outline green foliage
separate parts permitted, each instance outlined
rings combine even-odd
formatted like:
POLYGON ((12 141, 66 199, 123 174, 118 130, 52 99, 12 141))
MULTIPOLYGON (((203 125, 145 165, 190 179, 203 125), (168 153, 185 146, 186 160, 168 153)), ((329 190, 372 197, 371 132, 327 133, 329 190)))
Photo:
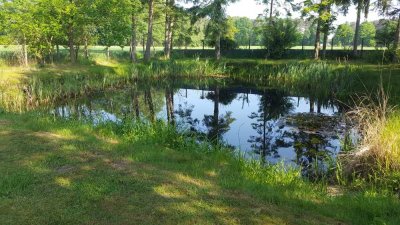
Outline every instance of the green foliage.
POLYGON ((335 34, 334 39, 339 43, 345 48, 351 45, 354 35, 354 31, 352 27, 347 23, 346 23, 339 25, 337 29, 335 34))
POLYGON ((386 47, 390 49, 394 44, 395 38, 396 29, 397 25, 397 21, 393 20, 382 20, 384 21, 380 21, 379 27, 376 30, 376 39, 377 45, 386 47))
POLYGON ((298 31, 296 22, 288 18, 286 19, 274 19, 273 23, 268 23, 265 29, 264 34, 264 44, 267 49, 269 53, 269 57, 274 58, 278 58, 282 57, 286 50, 294 46, 297 42, 300 39, 301 35, 298 31))
POLYGON ((375 25, 371 22, 365 22, 361 24, 360 33, 360 44, 362 40, 364 41, 364 45, 368 47, 374 47, 376 44, 375 40, 376 30, 375 25))

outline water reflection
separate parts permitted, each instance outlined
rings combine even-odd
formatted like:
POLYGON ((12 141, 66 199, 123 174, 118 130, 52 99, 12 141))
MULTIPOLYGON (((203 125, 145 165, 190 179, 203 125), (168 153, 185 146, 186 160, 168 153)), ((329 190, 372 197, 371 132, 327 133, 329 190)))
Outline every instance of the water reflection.
POLYGON ((145 119, 151 121, 158 119, 164 120, 176 125, 179 129, 192 131, 217 143, 223 143, 242 152, 248 157, 257 158, 264 162, 275 163, 282 161, 289 164, 301 165, 306 170, 327 157, 334 157, 340 150, 340 138, 342 134, 342 125, 338 117, 340 108, 332 100, 313 97, 296 96, 279 89, 231 87, 222 85, 201 88, 168 84, 156 86, 138 85, 132 88, 95 94, 86 98, 74 100, 57 105, 50 110, 55 117, 68 117, 91 121, 96 124, 102 121, 120 122, 124 119, 145 119))

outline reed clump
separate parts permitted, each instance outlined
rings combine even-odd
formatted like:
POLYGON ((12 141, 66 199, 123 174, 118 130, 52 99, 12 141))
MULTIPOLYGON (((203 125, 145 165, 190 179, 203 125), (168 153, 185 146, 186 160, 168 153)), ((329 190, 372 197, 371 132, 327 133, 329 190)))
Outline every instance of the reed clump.
POLYGON ((394 107, 389 104, 389 98, 382 87, 379 92, 374 96, 364 96, 359 98, 355 107, 347 114, 349 118, 355 122, 359 135, 359 142, 356 146, 353 151, 345 154, 340 158, 343 165, 345 175, 357 179, 365 180, 370 184, 380 186, 384 186, 395 189, 396 191, 400 191, 400 137, 399 133, 400 127, 400 117, 398 112, 394 107))

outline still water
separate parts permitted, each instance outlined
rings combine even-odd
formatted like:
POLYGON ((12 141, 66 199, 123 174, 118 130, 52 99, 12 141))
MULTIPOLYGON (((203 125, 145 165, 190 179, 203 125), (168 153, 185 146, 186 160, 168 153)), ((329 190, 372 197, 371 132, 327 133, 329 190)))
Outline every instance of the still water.
POLYGON ((176 124, 179 129, 193 132, 224 144, 248 157, 259 159, 266 162, 273 163, 283 162, 289 164, 310 167, 311 164, 330 158, 334 158, 341 148, 341 140, 344 135, 346 128, 342 119, 341 107, 334 101, 329 99, 322 99, 315 96, 301 96, 278 89, 219 85, 192 86, 175 84, 153 85, 139 85, 133 88, 96 93, 90 96, 57 104, 49 111, 56 116, 81 119, 99 123, 103 121, 119 122, 124 119, 138 117, 148 120, 164 120, 176 124))

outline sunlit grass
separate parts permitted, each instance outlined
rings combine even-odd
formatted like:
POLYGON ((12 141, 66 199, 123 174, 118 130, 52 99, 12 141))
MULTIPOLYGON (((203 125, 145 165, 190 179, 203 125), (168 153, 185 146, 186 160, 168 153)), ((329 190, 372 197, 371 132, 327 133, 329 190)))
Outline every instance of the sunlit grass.
POLYGON ((389 224, 399 224, 400 202, 391 196, 372 191, 347 192, 344 188, 338 196, 327 195, 325 184, 313 184, 301 179, 297 170, 286 169, 280 165, 264 167, 257 162, 252 162, 233 156, 231 152, 222 148, 200 145, 189 137, 185 137, 160 122, 152 126, 144 124, 116 126, 101 125, 96 128, 76 121, 54 121, 50 118, 41 117, 33 112, 22 115, 1 114, 2 127, 0 135, 0 154, 2 161, 0 168, 0 209, 1 221, 7 224, 62 224, 71 223, 122 224, 127 223, 150 224, 175 224, 179 223, 214 224, 336 224, 367 224, 371 221, 380 221, 389 224), (115 141, 109 142, 110 137, 115 141))

